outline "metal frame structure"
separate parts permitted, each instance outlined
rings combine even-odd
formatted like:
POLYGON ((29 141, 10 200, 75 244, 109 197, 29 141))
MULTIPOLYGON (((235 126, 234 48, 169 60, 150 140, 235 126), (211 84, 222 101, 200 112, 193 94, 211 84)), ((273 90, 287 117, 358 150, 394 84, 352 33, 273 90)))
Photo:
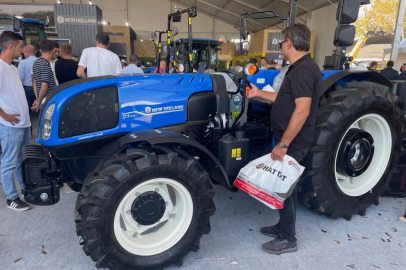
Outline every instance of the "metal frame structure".
MULTIPOLYGON (((300 17, 312 11, 338 2, 340 0, 266 0, 262 5, 254 4, 248 0, 225 0, 221 1, 205 0, 196 0, 192 1, 188 0, 167 0, 170 2, 177 5, 185 7, 197 6, 200 13, 238 28, 240 15, 245 12, 253 13, 254 12, 268 10, 275 10, 283 16, 290 14, 295 17, 300 17)), ((279 20, 256 20, 252 18, 247 18, 247 31, 254 32, 273 27, 277 27, 280 22, 279 20)))

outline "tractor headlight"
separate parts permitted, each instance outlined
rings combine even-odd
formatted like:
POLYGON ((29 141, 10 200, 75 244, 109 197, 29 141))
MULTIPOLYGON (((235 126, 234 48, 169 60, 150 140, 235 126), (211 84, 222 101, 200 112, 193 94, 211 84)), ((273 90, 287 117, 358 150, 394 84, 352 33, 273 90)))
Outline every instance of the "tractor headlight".
POLYGON ((51 133, 52 118, 53 114, 55 105, 54 103, 50 105, 45 112, 44 116, 42 120, 41 137, 44 140, 50 139, 51 133))
POLYGON ((244 71, 244 73, 249 76, 252 76, 256 74, 257 72, 258 74, 259 68, 255 64, 249 63, 245 66, 244 71))

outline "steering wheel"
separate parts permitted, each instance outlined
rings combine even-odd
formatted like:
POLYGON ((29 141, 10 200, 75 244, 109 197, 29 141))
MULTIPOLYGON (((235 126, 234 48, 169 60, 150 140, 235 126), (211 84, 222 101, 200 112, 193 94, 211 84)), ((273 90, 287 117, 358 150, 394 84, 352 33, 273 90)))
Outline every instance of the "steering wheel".
POLYGON ((241 83, 241 80, 246 80, 246 85, 249 86, 250 86, 250 82, 243 73, 235 72, 237 71, 229 69, 225 69, 218 72, 223 72, 228 74, 230 73, 236 76, 238 78, 233 78, 231 75, 231 77, 234 81, 236 84, 238 88, 238 91, 235 93, 232 94, 237 94, 242 86, 243 88, 243 83, 241 83))
POLYGON ((233 73, 231 74, 235 75, 241 79, 244 79, 244 75, 240 73, 235 71, 236 70, 227 69, 225 69, 218 72, 228 73, 226 74, 233 73))

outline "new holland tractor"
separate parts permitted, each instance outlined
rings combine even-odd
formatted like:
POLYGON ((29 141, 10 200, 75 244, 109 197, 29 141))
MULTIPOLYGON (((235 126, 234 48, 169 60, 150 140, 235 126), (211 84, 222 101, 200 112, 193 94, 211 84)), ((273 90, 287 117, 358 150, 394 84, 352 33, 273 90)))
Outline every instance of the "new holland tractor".
MULTIPOLYGON (((15 32, 19 34, 23 37, 23 42, 24 46, 27 45, 33 45, 35 48, 37 54, 39 54, 39 45, 40 41, 47 38, 45 31, 45 26, 47 26, 49 22, 44 22, 33 19, 25 18, 19 16, 13 17, 8 17, 0 16, 0 35, 4 31, 11 31, 15 32)), ((1 53, 1 47, 0 50, 1 53)))
MULTIPOLYGON (((250 101, 244 96, 249 80, 261 87, 271 82, 279 71, 261 71, 252 64, 246 66, 244 74, 229 70, 207 74, 194 73, 109 76, 81 79, 60 85, 48 95, 41 105, 38 144, 24 147, 22 164, 25 187, 25 199, 28 203, 45 206, 58 203, 61 189, 65 183, 78 192, 75 214, 76 232, 84 251, 100 268, 117 269, 161 269, 172 264, 182 265, 182 258, 192 251, 198 251, 201 236, 210 232, 210 218, 216 210, 213 200, 215 192, 214 184, 219 184, 232 191, 234 181, 240 169, 253 159, 272 151, 273 135, 269 120, 271 104, 260 101, 250 101)), ((401 123, 403 112, 397 108, 397 97, 390 92, 392 84, 380 74, 372 71, 324 70, 323 79, 313 144, 303 162, 306 168, 299 185, 300 196, 304 204, 316 212, 325 214, 335 219, 343 217, 349 221, 354 214, 364 215, 367 208, 373 203, 377 204, 379 197, 386 188, 397 165, 403 131, 401 123)), ((348 39, 349 25, 339 25, 336 35, 337 46, 344 46, 348 39)), ((339 10, 343 17, 359 6, 354 0, 341 2, 339 10)), ((291 25, 295 16, 291 10, 291 25)), ((346 57, 338 56, 339 62, 346 57)))

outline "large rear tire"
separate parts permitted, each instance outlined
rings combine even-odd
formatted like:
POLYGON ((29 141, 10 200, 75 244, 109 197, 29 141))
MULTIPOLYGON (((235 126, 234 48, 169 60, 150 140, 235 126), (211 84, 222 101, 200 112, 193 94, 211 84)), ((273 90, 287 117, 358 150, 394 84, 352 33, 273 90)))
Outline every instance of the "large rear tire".
POLYGON ((317 212, 326 214, 336 219, 341 216, 349 220, 353 215, 358 213, 364 215, 367 207, 374 203, 379 204, 378 200, 387 187, 393 173, 395 174, 401 148, 402 130, 401 112, 397 107, 397 97, 389 92, 388 87, 370 82, 352 82, 343 87, 339 87, 329 94, 329 98, 320 107, 317 116, 314 137, 314 142, 303 162, 306 168, 299 185, 300 196, 305 205, 317 212))
POLYGON ((181 265, 184 256, 191 251, 198 251, 201 236, 210 232, 210 216, 214 214, 215 209, 213 201, 214 189, 207 174, 198 162, 189 156, 180 154, 165 147, 156 146, 148 149, 134 148, 130 149, 124 154, 104 162, 98 171, 86 181, 78 197, 76 207, 77 215, 76 222, 77 234, 86 254, 92 258, 98 268, 119 269, 160 269, 173 264, 181 265))

